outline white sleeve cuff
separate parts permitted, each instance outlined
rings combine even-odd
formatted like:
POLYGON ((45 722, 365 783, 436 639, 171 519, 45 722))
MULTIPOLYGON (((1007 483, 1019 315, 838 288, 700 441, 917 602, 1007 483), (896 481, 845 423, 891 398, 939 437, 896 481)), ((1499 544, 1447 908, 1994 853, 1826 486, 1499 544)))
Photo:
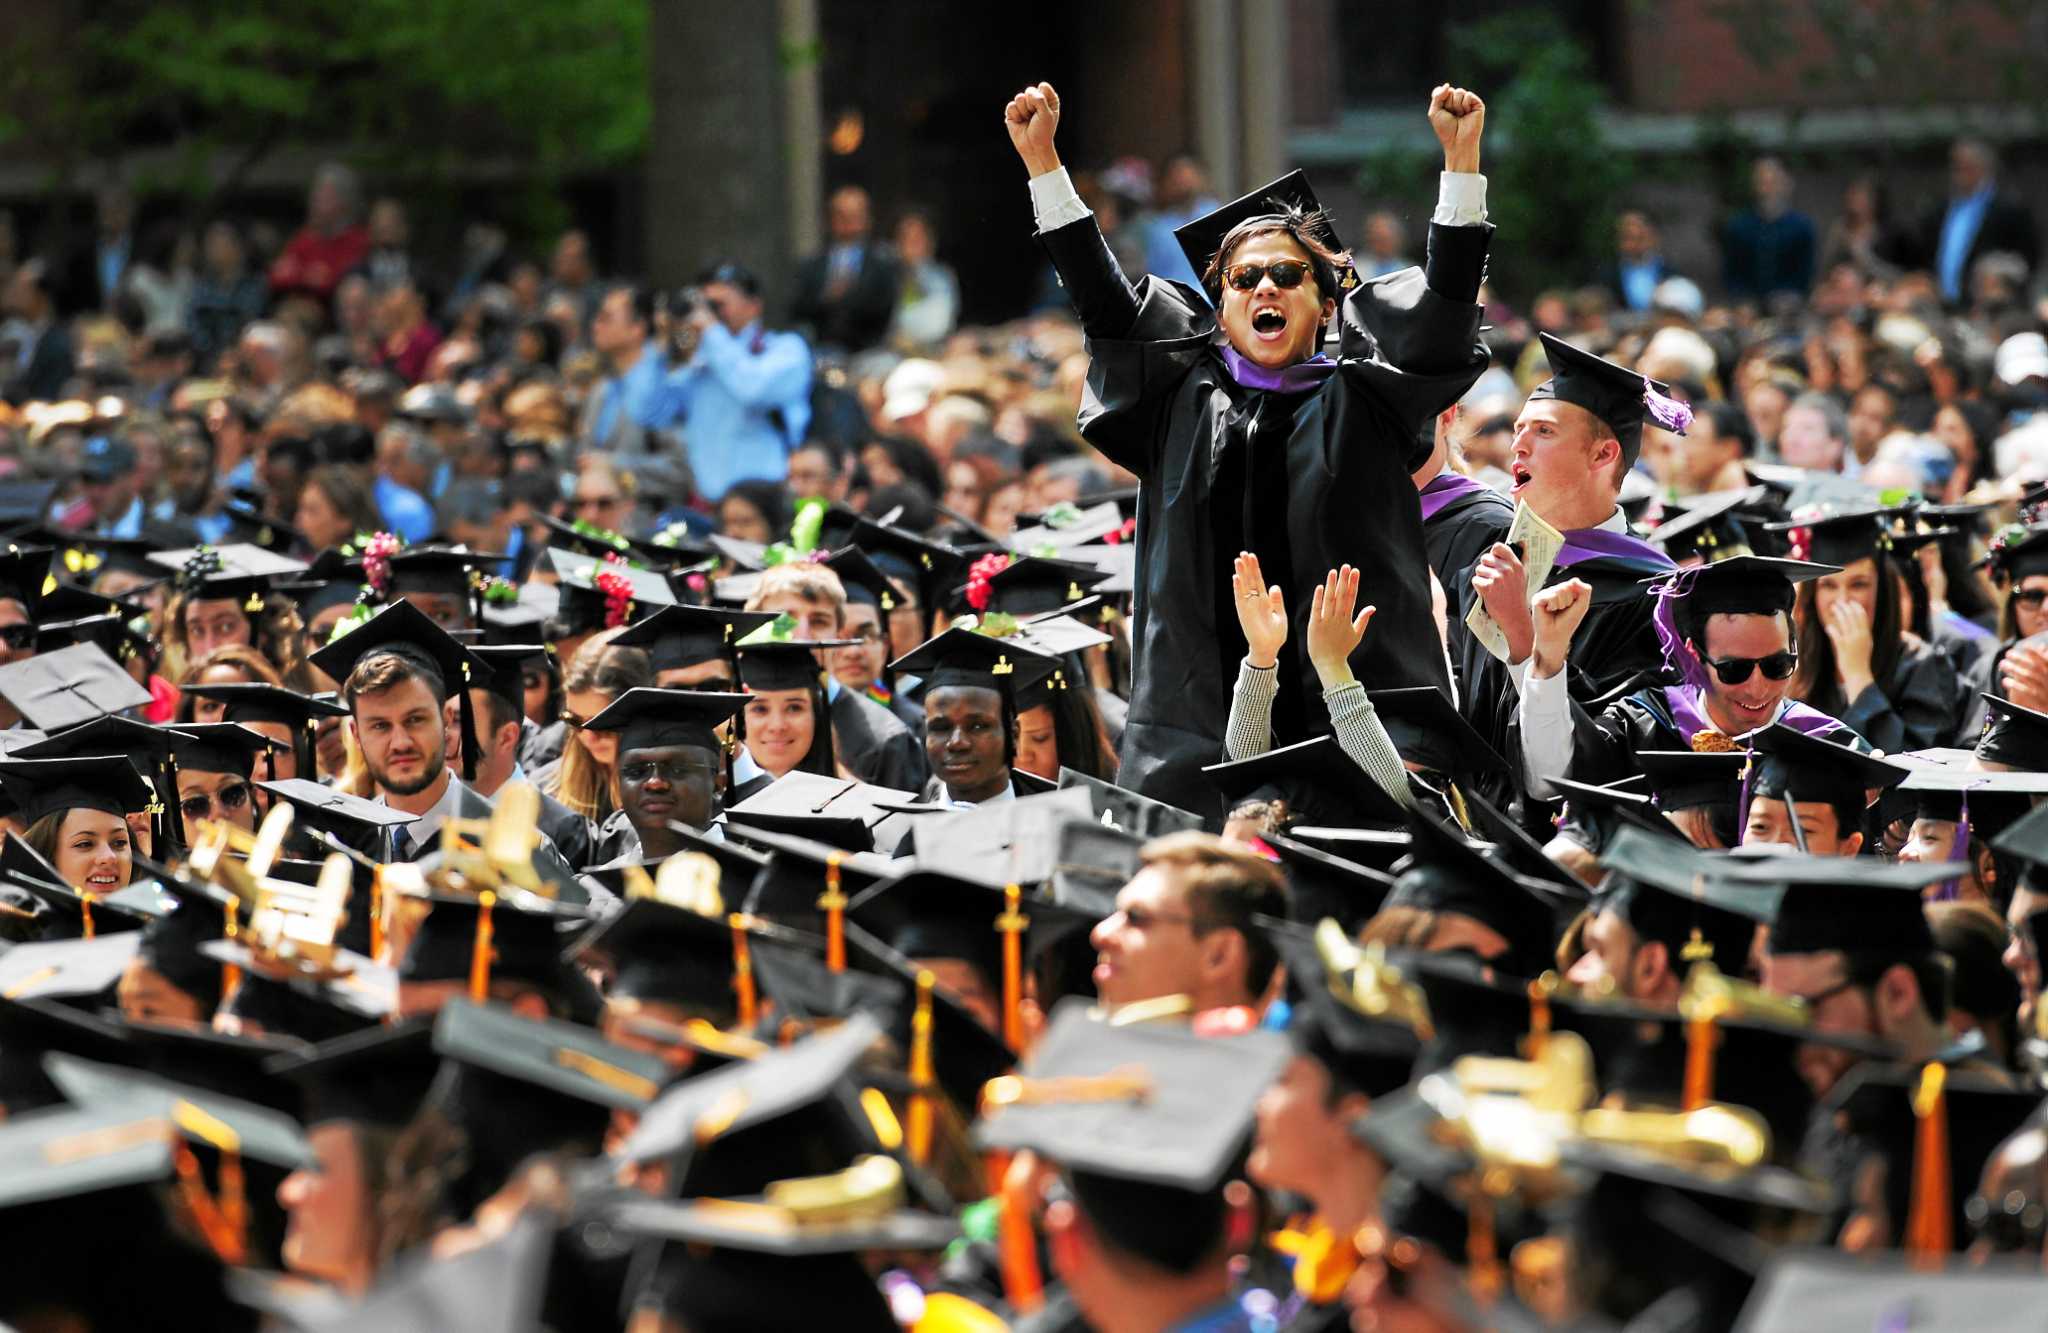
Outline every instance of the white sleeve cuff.
POLYGON ((1439 199, 1431 220, 1434 224, 1456 226, 1476 226, 1486 222, 1486 177, 1481 173, 1446 172, 1440 172, 1440 188, 1439 199))
POLYGON ((1030 178, 1029 185, 1036 224, 1041 232, 1054 230, 1090 216, 1092 212, 1077 194, 1067 168, 1061 167, 1030 178))
POLYGON ((1568 775, 1575 749, 1566 672, 1561 670, 1546 678, 1529 671, 1523 681, 1518 705, 1525 784, 1530 794, 1544 800, 1556 794, 1546 778, 1568 775))

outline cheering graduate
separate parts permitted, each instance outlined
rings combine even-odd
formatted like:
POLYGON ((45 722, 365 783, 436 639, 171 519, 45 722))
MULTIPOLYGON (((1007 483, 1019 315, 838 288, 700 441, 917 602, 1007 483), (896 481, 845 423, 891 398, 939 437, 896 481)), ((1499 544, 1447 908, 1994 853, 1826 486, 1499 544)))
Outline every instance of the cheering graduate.
MULTIPOLYGON (((1674 568, 1664 552, 1632 535, 1618 501, 1622 482, 1636 463, 1646 422, 1683 431, 1690 413, 1642 375, 1542 334, 1553 377, 1534 389, 1515 424, 1512 498, 1564 537, 1544 584, 1568 588, 1548 605, 1562 614, 1576 598, 1588 599, 1568 681, 1573 696, 1586 703, 1614 691, 1640 672, 1656 669, 1662 657, 1643 580, 1674 568)), ((1521 551, 1497 542, 1450 591, 1462 600, 1454 610, 1461 621, 1482 606, 1505 640, 1505 659, 1495 657, 1476 634, 1459 639, 1463 709, 1484 738, 1503 752, 1533 645, 1532 595, 1521 551)))
MULTIPOLYGON (((1422 428, 1467 389, 1485 365, 1476 299, 1491 228, 1484 224, 1484 179, 1477 174, 1484 103, 1447 85, 1433 92, 1428 117, 1446 151, 1442 195, 1431 225, 1427 271, 1410 268, 1360 285, 1299 173, 1185 225, 1177 234, 1205 292, 1156 278, 1130 283, 1073 187, 1054 144, 1061 102, 1043 83, 1014 97, 1004 113, 1012 141, 1028 169, 1038 229, 1082 320, 1092 364, 1079 420, 1087 441, 1139 477, 1136 682, 1122 745, 1120 784, 1188 809, 1213 809, 1217 798, 1198 771, 1221 751, 1231 681, 1245 645, 1225 600, 1231 564, 1240 551, 1253 552, 1300 620, 1325 573, 1348 562, 1367 573, 1359 600, 1378 609, 1378 627, 1352 663, 1358 677, 1377 686, 1448 685, 1436 631, 1412 472, 1426 460, 1422 428)), ((1273 739, 1287 745, 1329 730, 1318 687, 1295 634, 1283 654, 1273 739)))

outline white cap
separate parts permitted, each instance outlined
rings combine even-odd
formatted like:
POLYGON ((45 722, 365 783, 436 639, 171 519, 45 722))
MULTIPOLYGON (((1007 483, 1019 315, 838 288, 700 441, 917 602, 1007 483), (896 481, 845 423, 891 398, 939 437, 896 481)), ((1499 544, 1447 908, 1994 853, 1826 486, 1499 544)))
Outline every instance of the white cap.
POLYGON ((2022 332, 2010 336, 1998 347, 1994 360, 1994 372, 1998 381, 2007 385, 2015 385, 2034 377, 2048 378, 2048 338, 2038 332, 2022 332))
POLYGON ((1675 275, 1666 278, 1653 288, 1651 302, 1653 309, 1673 312, 1689 320, 1699 320, 1704 310, 1704 296, 1699 286, 1688 278, 1675 275))
POLYGON ((892 422, 913 416, 925 410, 947 380, 946 372, 939 363, 922 359, 911 359, 903 362, 890 372, 883 384, 884 402, 880 414, 883 420, 892 422))

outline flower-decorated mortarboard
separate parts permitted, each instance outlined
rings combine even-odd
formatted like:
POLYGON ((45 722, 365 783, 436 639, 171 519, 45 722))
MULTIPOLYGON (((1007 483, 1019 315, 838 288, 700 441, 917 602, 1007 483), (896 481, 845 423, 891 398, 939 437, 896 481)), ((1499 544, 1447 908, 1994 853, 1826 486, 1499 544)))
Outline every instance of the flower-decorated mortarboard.
POLYGON ((1553 375, 1529 394, 1530 401, 1553 400, 1572 403, 1591 413, 1610 428, 1621 446, 1624 468, 1632 468, 1640 451, 1642 426, 1647 422, 1681 435, 1689 428, 1693 415, 1690 408, 1670 395, 1667 386, 1609 360, 1583 350, 1549 334, 1538 333, 1553 375))
POLYGON ((1876 508, 1835 512, 1804 506, 1785 522, 1767 525, 1770 530, 1786 533, 1792 559, 1844 567, 1855 561, 1891 550, 1892 536, 1887 510, 1876 508))

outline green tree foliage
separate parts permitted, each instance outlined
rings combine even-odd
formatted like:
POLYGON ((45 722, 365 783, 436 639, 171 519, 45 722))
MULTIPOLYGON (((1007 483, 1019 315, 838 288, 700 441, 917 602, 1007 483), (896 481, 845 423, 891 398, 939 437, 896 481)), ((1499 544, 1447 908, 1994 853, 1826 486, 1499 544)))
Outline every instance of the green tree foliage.
POLYGON ((78 169, 138 148, 169 149, 177 178, 148 183, 200 195, 232 186, 268 154, 286 145, 340 146, 378 165, 399 154, 410 168, 428 175, 464 159, 499 158, 534 174, 627 161, 645 149, 648 132, 645 0, 555 0, 515 5, 459 0, 272 0, 262 5, 234 6, 199 0, 50 0, 20 7, 0 48, 0 143, 51 164, 59 183, 78 169))

